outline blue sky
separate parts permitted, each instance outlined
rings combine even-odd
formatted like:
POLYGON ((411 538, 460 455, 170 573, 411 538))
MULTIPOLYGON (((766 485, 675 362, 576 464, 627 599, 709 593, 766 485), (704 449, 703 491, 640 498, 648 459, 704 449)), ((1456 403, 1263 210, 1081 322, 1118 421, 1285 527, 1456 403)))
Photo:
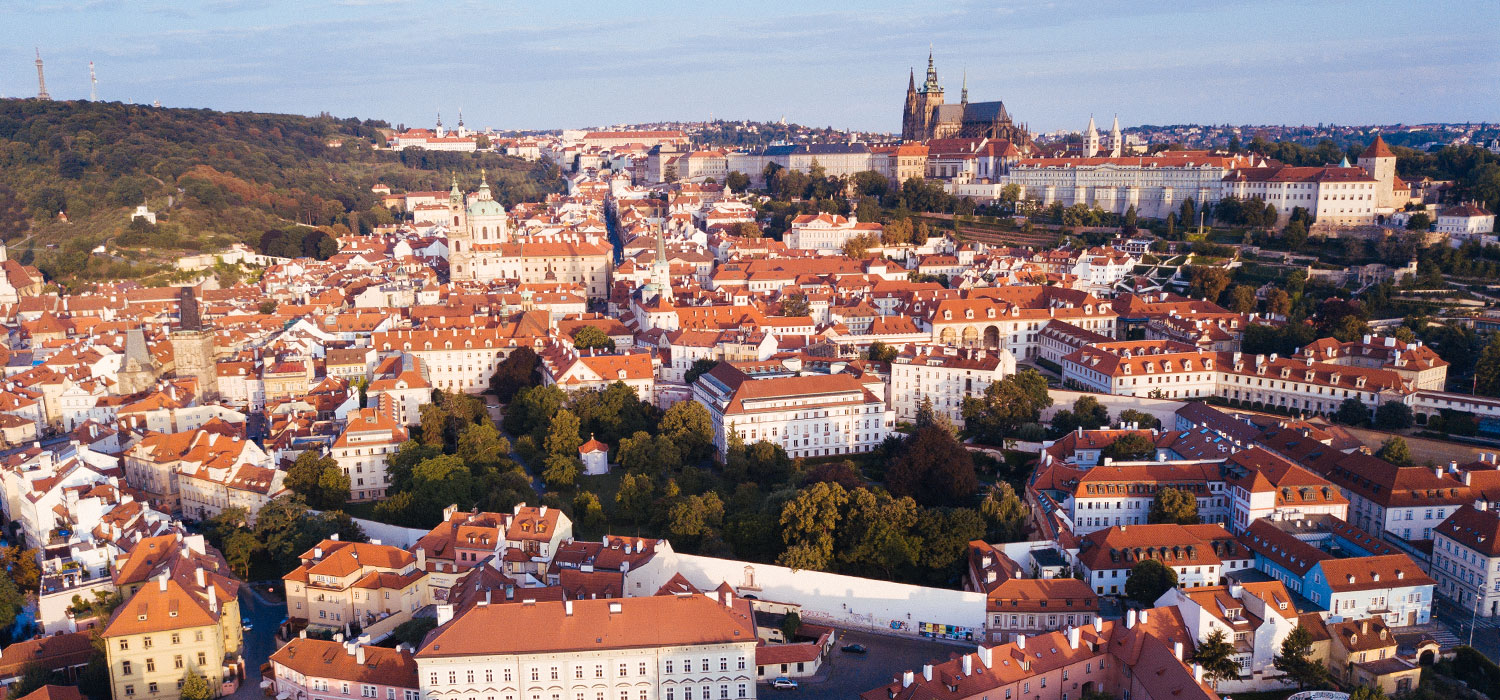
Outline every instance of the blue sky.
POLYGON ((956 101, 965 69, 973 101, 1003 99, 1013 115, 1038 130, 1083 128, 1091 112, 1105 122, 1117 111, 1123 123, 1382 123, 1440 121, 1500 121, 1500 4, 1492 0, 1403 2, 1155 0, 1087 3, 1069 0, 937 3, 870 1, 649 2, 324 0, 201 0, 0 0, 0 21, 8 38, 0 48, 0 95, 34 95, 33 47, 41 47, 54 99, 88 97, 87 61, 97 63, 100 98, 177 106, 384 118, 394 123, 429 125, 438 109, 452 125, 461 106, 469 127, 560 128, 667 119, 779 119, 819 126, 897 131, 908 68, 923 72, 930 42, 949 98, 956 101))

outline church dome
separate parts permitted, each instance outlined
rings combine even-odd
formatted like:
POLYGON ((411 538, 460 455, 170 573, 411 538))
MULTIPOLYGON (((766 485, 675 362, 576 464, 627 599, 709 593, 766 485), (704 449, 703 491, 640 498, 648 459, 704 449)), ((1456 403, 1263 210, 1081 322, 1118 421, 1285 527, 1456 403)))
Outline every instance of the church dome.
POLYGON ((492 216, 504 216, 506 212, 503 206, 498 202, 492 199, 477 199, 466 207, 466 213, 469 218, 492 216))

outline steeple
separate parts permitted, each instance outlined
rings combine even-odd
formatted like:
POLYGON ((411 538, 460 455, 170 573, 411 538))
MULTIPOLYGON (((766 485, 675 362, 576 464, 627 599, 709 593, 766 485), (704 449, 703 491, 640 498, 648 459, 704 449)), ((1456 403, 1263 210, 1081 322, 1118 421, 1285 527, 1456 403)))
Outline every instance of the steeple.
POLYGON ((961 95, 961 104, 967 104, 968 99, 967 88, 966 67, 963 72, 961 95))
POLYGON ((916 88, 915 85, 914 71, 914 67, 911 67, 909 73, 908 95, 915 93, 916 88))
POLYGON ((43 61, 40 56, 39 47, 36 47, 36 58, 35 63, 38 75, 39 89, 37 99, 42 100, 50 100, 50 96, 46 88, 45 83, 43 61))
POLYGON ((1119 157, 1123 155, 1123 142, 1118 120, 1117 112, 1114 117, 1110 135, 1110 141, 1111 157, 1119 157))
POLYGON ((463 194, 459 188, 456 177, 456 172, 452 176, 452 183, 450 193, 450 206, 455 207, 460 207, 463 203, 463 194))
POLYGON ((483 168, 481 170, 481 184, 477 193, 477 197, 482 200, 488 200, 492 199, 492 196, 490 188, 487 182, 487 170, 483 168))
POLYGON ((1082 157, 1094 157, 1097 153, 1099 149, 1099 137, 1093 117, 1091 113, 1087 129, 1084 135, 1083 153, 1082 157))
POLYGON ((930 45, 928 66, 926 80, 923 88, 923 92, 931 92, 935 93, 943 91, 939 83, 935 68, 932 50, 930 45))

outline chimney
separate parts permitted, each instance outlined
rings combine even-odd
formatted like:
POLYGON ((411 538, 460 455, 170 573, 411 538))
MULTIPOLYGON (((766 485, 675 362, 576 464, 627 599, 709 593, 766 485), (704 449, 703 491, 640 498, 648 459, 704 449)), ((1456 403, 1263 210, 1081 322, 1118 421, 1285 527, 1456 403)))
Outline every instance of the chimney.
POLYGON ((1369 619, 1364 619, 1360 621, 1360 630, 1361 634, 1369 634, 1369 619))
POLYGON ((905 671, 902 676, 902 688, 910 687, 914 681, 914 672, 910 671, 905 671))
POLYGON ((1444 471, 1442 467, 1438 466, 1439 467, 1434 467, 1435 478, 1441 479, 1443 475, 1444 471))
POLYGON ((168 579, 167 575, 165 571, 164 571, 158 575, 158 581, 159 591, 165 592, 167 589, 167 583, 168 579))
POLYGON ((925 681, 931 681, 932 679, 933 666, 930 664, 925 664, 923 667, 923 676, 925 681))
POLYGON ((1180 662, 1183 658, 1184 647, 1181 641, 1174 641, 1173 646, 1174 655, 1180 662))
POLYGON ((1026 637, 1024 634, 1017 634, 1014 642, 1017 648, 1017 649, 1025 650, 1026 637))
POLYGON ((452 620, 454 615, 453 605, 449 604, 445 604, 437 606, 437 624, 440 626, 452 620))
POLYGON ((977 649, 976 653, 981 663, 987 668, 993 668, 993 655, 990 647, 980 646, 977 649))
POLYGON ((564 605, 565 615, 570 617, 573 613, 573 600, 565 600, 564 605))
POLYGON ((208 600, 208 606, 211 612, 215 613, 218 611, 217 590, 216 586, 207 586, 208 600))
POLYGON ((201 566, 195 569, 195 582, 197 586, 201 588, 206 585, 205 580, 206 579, 204 570, 201 566))
POLYGON ((962 671, 964 676, 969 676, 973 674, 973 655, 965 654, 962 658, 962 671))
POLYGON ((1201 685, 1203 681, 1203 667, 1200 665, 1195 663, 1193 666, 1193 673, 1195 682, 1201 685))
POLYGON ((362 645, 357 645, 355 651, 356 663, 362 666, 365 662, 365 647, 362 645))
POLYGON ((1137 610, 1131 609, 1126 612, 1126 628, 1131 629, 1135 626, 1137 618, 1137 610))
POLYGON ((1139 614, 1139 622, 1142 624, 1146 624, 1148 621, 1148 615, 1149 611, 1142 609, 1139 614))
POLYGON ((1079 648, 1081 637, 1081 633, 1080 629, 1076 627, 1068 628, 1067 636, 1069 647, 1074 650, 1079 648))

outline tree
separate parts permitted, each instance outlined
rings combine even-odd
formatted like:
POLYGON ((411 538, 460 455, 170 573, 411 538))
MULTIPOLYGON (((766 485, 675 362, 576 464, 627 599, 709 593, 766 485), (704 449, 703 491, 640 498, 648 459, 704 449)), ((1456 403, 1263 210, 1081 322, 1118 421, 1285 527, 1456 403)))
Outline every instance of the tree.
POLYGON ((1428 231, 1432 226, 1432 218, 1426 212, 1419 212, 1410 216, 1405 227, 1409 230, 1420 232, 1428 231))
POLYGON ((655 493, 651 477, 645 474, 625 473, 616 492, 616 503, 619 513, 637 524, 650 520, 651 506, 655 498, 655 493))
POLYGON ((704 494, 681 499, 668 510, 668 530, 675 538, 701 542, 706 539, 717 537, 723 524, 724 506, 716 492, 709 491, 704 494))
POLYGON ((1190 293, 1203 298, 1211 302, 1216 302, 1225 289, 1229 286, 1231 279, 1227 270, 1221 267, 1213 267, 1198 265, 1190 266, 1190 293))
POLYGON ((687 384, 691 384, 697 381, 697 379, 718 365, 718 361, 707 358, 699 358, 693 362, 685 374, 684 380, 687 384))
POLYGON ((1060 433, 1071 432, 1079 427, 1085 430, 1095 430, 1107 426, 1111 420, 1107 409, 1092 395, 1084 395, 1077 399, 1074 404, 1072 410, 1062 410, 1055 415, 1052 424, 1054 430, 1060 433))
POLYGON ((980 506, 979 512, 986 522, 986 541, 1002 543, 1021 541, 1025 538, 1026 523, 1029 517, 1029 510, 1009 482, 1001 481, 989 488, 980 506))
POLYGON ((540 358, 530 347, 522 346, 511 351, 509 355, 499 363, 489 382, 489 388, 502 403, 509 403, 521 389, 534 386, 538 383, 537 370, 540 365, 540 358))
POLYGON ((949 431, 936 425, 919 428, 902 448, 902 454, 890 464, 885 476, 887 488, 895 495, 913 497, 917 503, 929 506, 956 505, 969 501, 979 486, 971 453, 955 440, 949 431))
POLYGON ((579 419, 571 410, 561 409, 553 417, 547 432, 544 447, 545 452, 550 456, 577 459, 579 454, 578 450, 583 441, 580 434, 581 427, 579 419))
POLYGON ((781 299, 782 311, 781 315, 785 317, 796 317, 809 315, 809 305, 806 295, 801 293, 792 293, 783 296, 781 299))
POLYGON ((496 468, 506 459, 511 450, 510 442, 504 438, 492 422, 486 421, 481 423, 471 423, 464 427, 458 438, 455 454, 467 465, 474 467, 496 468))
POLYGON ((1474 383, 1474 389, 1477 394, 1488 396, 1500 396, 1500 334, 1496 334, 1480 353, 1474 365, 1475 376, 1474 383))
POLYGON ((1118 438, 1102 451, 1101 455, 1117 462, 1122 461, 1132 461, 1147 458, 1155 454, 1155 444, 1146 434, 1138 432, 1129 432, 1118 438))
POLYGON ((1287 224, 1282 231, 1282 238, 1288 249, 1295 251, 1300 249, 1305 245, 1308 238, 1308 231, 1306 225, 1301 221, 1294 220, 1287 224))
POLYGON ((750 185, 750 178, 745 174, 738 171, 731 171, 726 176, 725 181, 725 185, 727 189, 733 192, 744 192, 748 190, 750 185))
POLYGON ((683 450, 686 458, 695 461, 707 460, 714 451, 712 441, 713 433, 712 418, 702 404, 696 401, 679 401, 668 408, 661 418, 659 429, 661 436, 669 439, 679 449, 683 450))
POLYGON ((1383 442, 1375 456, 1397 466, 1410 466, 1413 462, 1410 450, 1404 439, 1399 436, 1393 436, 1383 442))
POLYGON ((1133 566, 1125 584, 1124 591, 1128 597, 1146 606, 1152 606, 1166 591, 1176 587, 1178 580, 1176 572, 1156 559, 1146 559, 1133 566))
POLYGON ((287 471, 284 481, 285 486, 304 497, 309 506, 319 509, 330 509, 341 508, 349 500, 350 477, 344 473, 334 458, 314 450, 306 450, 299 455, 287 471))
POLYGON ((1171 487, 1164 487, 1157 491, 1153 499, 1148 515, 1147 522, 1151 524, 1169 523, 1183 525, 1198 524, 1200 520, 1196 496, 1189 492, 1171 487))
POLYGON ((1266 304, 1266 311, 1271 314, 1277 316, 1285 317, 1290 313, 1292 304, 1290 295, 1282 289, 1277 288, 1271 290, 1267 293, 1266 304))
POLYGON ((1369 412, 1364 403, 1358 399, 1352 397, 1343 400, 1333 417, 1336 422, 1348 425, 1358 426, 1368 421, 1369 412))
POLYGON ((1154 415, 1133 409, 1126 409, 1119 414, 1116 422, 1121 425, 1132 425, 1139 429, 1157 429, 1161 427, 1161 421, 1154 415))
POLYGON ((962 413, 966 422, 966 429, 979 440, 992 444, 1000 444, 1023 424, 1036 422, 1039 418, 1041 410, 1052 405, 1045 377, 1033 369, 1025 369, 988 386, 981 397, 965 397, 962 406, 962 413))
POLYGON ((183 677, 183 683, 179 692, 181 700, 212 700, 215 695, 206 677, 200 674, 190 672, 183 677))
POLYGON ((763 238, 764 232, 756 222, 749 221, 736 223, 732 230, 733 235, 743 238, 752 239, 763 238))
POLYGON ((1390 401, 1380 405, 1375 411, 1375 427, 1384 430, 1400 430, 1408 428, 1412 425, 1413 417, 1411 408, 1405 404, 1397 401, 1390 401))
POLYGON ((558 490, 570 489, 575 485, 577 477, 581 471, 581 463, 577 456, 569 457, 557 454, 553 454, 546 457, 543 464, 542 479, 549 489, 558 490))
POLYGON ((876 237, 871 234, 861 234, 847 240, 843 246, 841 252, 847 257, 857 259, 865 258, 868 254, 871 247, 878 245, 880 241, 876 237))
POLYGON ((784 615, 779 627, 782 632, 785 641, 790 642, 794 640, 801 627, 801 621, 800 616, 796 611, 791 611, 784 615))
POLYGON ((872 361, 887 363, 891 362, 898 356, 898 351, 893 347, 881 341, 873 341, 867 351, 867 357, 872 361))
POLYGON ((615 341, 599 328, 591 325, 580 326, 573 336, 575 348, 582 350, 593 349, 602 349, 612 353, 615 349, 615 341))
POLYGON ((782 537, 788 548, 777 559, 777 563, 794 569, 825 570, 833 560, 834 533, 839 522, 842 510, 849 498, 848 493, 836 483, 821 482, 799 492, 797 496, 784 504, 779 519, 782 537))
POLYGON ((0 241, 8 242, 22 237, 30 226, 30 214, 14 190, 4 184, 0 184, 0 241))
POLYGON ((907 245, 912 241, 913 231, 911 220, 904 218, 892 220, 883 227, 881 238, 883 244, 891 246, 907 245))
POLYGON ((31 197, 29 202, 37 217, 45 222, 56 218, 59 213, 67 210, 67 195, 61 188, 50 186, 39 188, 31 197))
POLYGON ((1284 638, 1279 653, 1273 657, 1273 666, 1297 684, 1298 689, 1317 688, 1325 687, 1328 683, 1328 671, 1320 660, 1308 658, 1312 651, 1313 639, 1309 630, 1300 624, 1284 638))
POLYGON ((1257 301, 1254 288, 1248 285, 1236 285, 1230 290, 1229 307, 1232 311, 1243 314, 1252 312, 1256 309, 1257 301))
POLYGON ((1361 685, 1353 690, 1349 696, 1349 700, 1386 700, 1387 697, 1382 689, 1378 686, 1369 686, 1361 685))
POLYGON ((922 554, 922 541, 911 532, 918 521, 918 507, 910 497, 897 498, 884 491, 875 492, 861 487, 849 492, 848 508, 839 529, 838 559, 863 571, 876 571, 890 579, 892 572, 914 564, 922 554))
POLYGON ((53 682, 60 682, 64 680, 59 674, 55 674, 48 666, 36 661, 29 661, 22 667, 20 677, 10 685, 6 696, 7 700, 17 700, 53 682))
POLYGON ((1191 660, 1203 668, 1206 678, 1212 682, 1231 680, 1239 677, 1239 666, 1233 657, 1237 653, 1234 647, 1228 640, 1224 630, 1215 627, 1206 638, 1199 643, 1191 660))
POLYGON ((589 491, 580 491, 574 498, 572 503, 573 509, 572 515, 575 529, 580 538, 594 539, 605 533, 606 525, 606 518, 600 501, 597 495, 589 491))

